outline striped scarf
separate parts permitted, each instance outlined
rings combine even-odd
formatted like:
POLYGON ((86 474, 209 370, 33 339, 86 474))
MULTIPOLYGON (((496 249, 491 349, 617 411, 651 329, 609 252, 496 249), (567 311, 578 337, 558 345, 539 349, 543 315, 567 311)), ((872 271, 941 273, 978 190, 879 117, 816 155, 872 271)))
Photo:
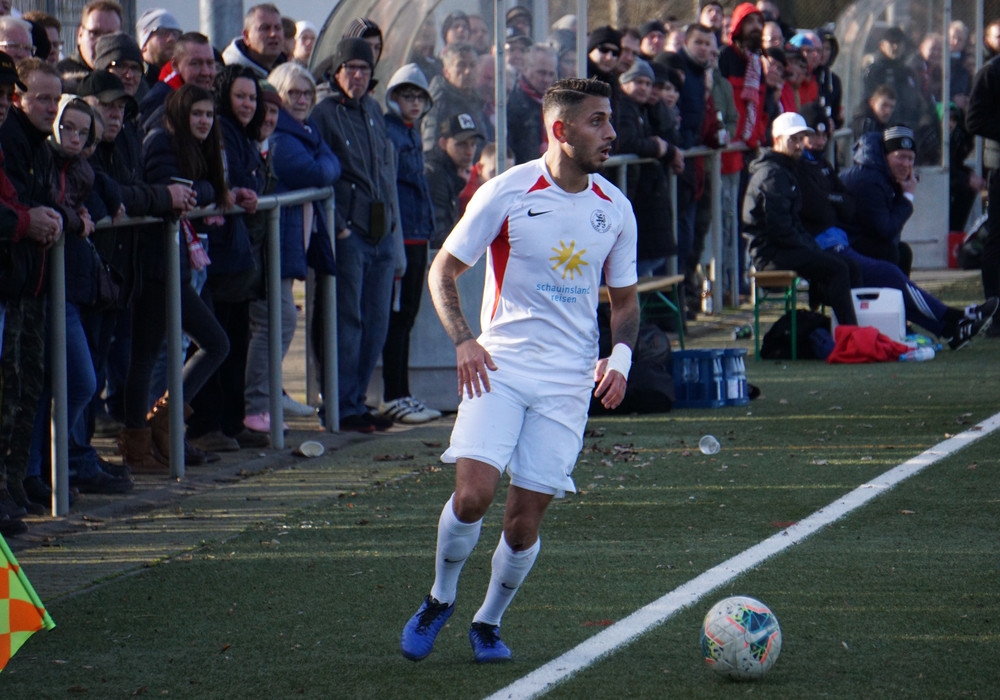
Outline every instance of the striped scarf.
POLYGON ((748 142, 754 131, 758 115, 757 108, 762 71, 760 55, 747 51, 747 62, 740 99, 746 104, 744 124, 740 136, 741 141, 748 142))

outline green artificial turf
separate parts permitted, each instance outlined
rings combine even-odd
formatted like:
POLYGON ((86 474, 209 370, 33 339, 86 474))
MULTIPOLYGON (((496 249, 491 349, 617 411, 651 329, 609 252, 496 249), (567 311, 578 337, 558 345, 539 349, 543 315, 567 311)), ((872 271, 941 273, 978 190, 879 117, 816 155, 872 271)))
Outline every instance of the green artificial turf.
MULTIPOLYGON (((440 635, 434 654, 421 663, 408 662, 398 654, 399 631, 430 588, 436 519, 452 488, 453 473, 410 433, 389 438, 393 453, 414 455, 411 476, 356 491, 131 576, 49 603, 58 628, 34 636, 0 676, 0 698, 124 697, 239 698, 476 698, 491 694, 706 570, 783 529, 878 475, 998 411, 997 341, 982 341, 928 363, 832 366, 816 362, 749 362, 748 374, 763 396, 746 407, 593 420, 574 476, 580 492, 553 503, 543 528, 540 558, 504 620, 503 635, 516 656, 510 665, 479 667, 472 662, 466 631, 488 582, 490 557, 499 535, 500 504, 487 516, 479 546, 464 570, 455 614, 440 635), (707 432, 719 437, 723 450, 710 458, 697 451, 697 440, 707 432)), ((990 435, 940 462, 813 536, 775 556, 552 690, 550 698, 733 698, 995 697, 998 680, 1000 592, 997 561, 1000 435, 990 435), (760 682, 736 684, 715 676, 700 658, 699 631, 702 616, 715 601, 730 594, 752 595, 769 604, 781 622, 785 645, 775 668, 760 682)), ((331 467, 368 462, 387 448, 384 440, 330 454, 331 467)))

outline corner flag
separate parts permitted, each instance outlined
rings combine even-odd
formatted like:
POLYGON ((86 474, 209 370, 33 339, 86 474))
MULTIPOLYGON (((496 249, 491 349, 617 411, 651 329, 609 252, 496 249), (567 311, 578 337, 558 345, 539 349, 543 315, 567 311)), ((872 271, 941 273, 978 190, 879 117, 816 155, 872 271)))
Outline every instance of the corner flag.
POLYGON ((34 632, 44 629, 52 629, 55 625, 11 552, 2 536, 0 536, 0 672, 4 668, 9 660, 34 632))

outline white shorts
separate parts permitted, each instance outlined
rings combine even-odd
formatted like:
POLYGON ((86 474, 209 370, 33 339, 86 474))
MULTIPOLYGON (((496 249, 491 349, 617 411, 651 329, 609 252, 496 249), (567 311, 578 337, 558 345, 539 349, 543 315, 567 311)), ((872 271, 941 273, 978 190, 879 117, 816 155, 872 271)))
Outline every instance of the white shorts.
POLYGON ((484 462, 509 473, 512 484, 530 491, 560 496, 576 490, 571 475, 583 444, 583 435, 588 415, 591 386, 577 387, 508 375, 504 379, 494 373, 490 377, 491 391, 473 398, 464 397, 459 408, 449 447, 441 457, 443 462, 454 463, 460 458, 470 458, 484 462))

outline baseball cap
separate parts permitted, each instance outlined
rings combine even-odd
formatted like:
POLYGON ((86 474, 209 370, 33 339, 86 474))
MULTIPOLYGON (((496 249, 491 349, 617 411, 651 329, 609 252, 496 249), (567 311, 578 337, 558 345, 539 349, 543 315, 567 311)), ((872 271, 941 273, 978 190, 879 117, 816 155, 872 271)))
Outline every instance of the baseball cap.
POLYGON ((774 119, 772 123, 772 137, 777 138, 787 136, 791 136, 802 133, 814 133, 814 130, 808 126, 803 116, 794 112, 785 112, 774 119))
POLYGON ((122 82, 118 77, 105 70, 94 70, 81 80, 76 91, 79 97, 96 96, 101 103, 110 103, 122 97, 128 98, 129 102, 135 105, 135 100, 125 90, 122 82))
POLYGON ((4 52, 0 52, 0 84, 8 85, 13 84, 22 90, 26 90, 25 86, 19 79, 15 64, 12 58, 4 52))
POLYGON ((442 123, 440 130, 440 135, 445 138, 453 138, 459 140, 463 140, 470 137, 484 138, 474 118, 469 113, 459 113, 453 115, 446 121, 442 123))

